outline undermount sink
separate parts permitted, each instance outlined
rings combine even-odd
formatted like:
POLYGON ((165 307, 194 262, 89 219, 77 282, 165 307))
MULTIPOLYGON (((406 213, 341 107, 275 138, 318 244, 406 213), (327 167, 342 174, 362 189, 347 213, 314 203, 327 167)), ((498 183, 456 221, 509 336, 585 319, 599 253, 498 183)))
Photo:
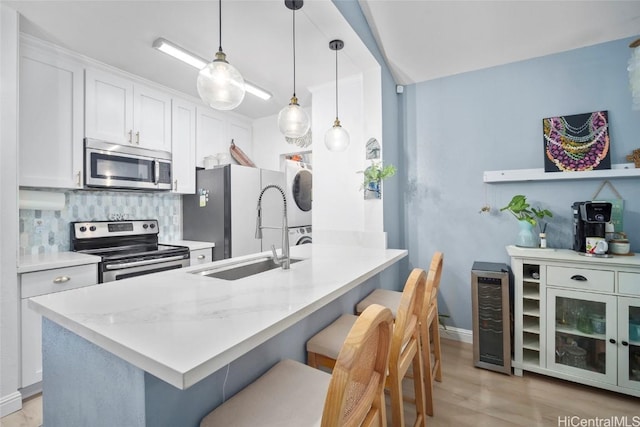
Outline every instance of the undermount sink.
MULTIPOLYGON (((276 264, 271 257, 266 257, 229 265, 211 268, 192 272, 193 274, 226 280, 236 280, 278 268, 281 268, 280 265, 276 264)), ((301 259, 294 259, 290 259, 290 265, 303 260, 301 259)))

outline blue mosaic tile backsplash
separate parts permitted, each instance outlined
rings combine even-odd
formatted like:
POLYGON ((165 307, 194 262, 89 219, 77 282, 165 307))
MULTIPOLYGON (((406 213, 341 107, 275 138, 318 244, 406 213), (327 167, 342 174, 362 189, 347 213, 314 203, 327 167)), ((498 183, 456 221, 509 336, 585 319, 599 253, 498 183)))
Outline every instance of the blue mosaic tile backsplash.
POLYGON ((164 242, 182 239, 182 232, 181 228, 182 202, 180 195, 164 193, 127 192, 105 191, 65 191, 65 208, 59 211, 41 210, 19 210, 20 255, 70 251, 70 223, 77 221, 131 219, 158 219, 160 228, 159 233, 159 241, 164 242), (174 219, 177 219, 177 225, 174 225, 174 219))

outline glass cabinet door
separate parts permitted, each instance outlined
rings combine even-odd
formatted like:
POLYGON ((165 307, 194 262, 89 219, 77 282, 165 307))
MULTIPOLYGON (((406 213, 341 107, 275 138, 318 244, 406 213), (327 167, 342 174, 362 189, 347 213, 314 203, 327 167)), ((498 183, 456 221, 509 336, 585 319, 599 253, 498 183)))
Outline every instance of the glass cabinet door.
POLYGON ((640 390, 640 298, 619 297, 618 301, 619 323, 618 328, 619 344, 619 386, 640 390))
POLYGON ((549 288, 547 294, 548 309, 547 314, 547 364, 549 369, 598 381, 617 384, 617 350, 616 346, 617 330, 617 323, 615 318, 616 300, 614 296, 549 288))

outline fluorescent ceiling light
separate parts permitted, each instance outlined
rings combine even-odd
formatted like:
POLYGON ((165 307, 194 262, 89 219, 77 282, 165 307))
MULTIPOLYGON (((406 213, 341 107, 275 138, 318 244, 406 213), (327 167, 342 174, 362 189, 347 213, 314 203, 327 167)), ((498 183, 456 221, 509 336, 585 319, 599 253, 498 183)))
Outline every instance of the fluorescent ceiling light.
MULTIPOLYGON (((186 63, 200 70, 209 62, 202 58, 171 42, 163 38, 159 38, 154 41, 152 46, 158 50, 186 63)), ((245 90, 250 93, 264 100, 269 100, 272 96, 272 94, 265 90, 245 80, 245 90)))

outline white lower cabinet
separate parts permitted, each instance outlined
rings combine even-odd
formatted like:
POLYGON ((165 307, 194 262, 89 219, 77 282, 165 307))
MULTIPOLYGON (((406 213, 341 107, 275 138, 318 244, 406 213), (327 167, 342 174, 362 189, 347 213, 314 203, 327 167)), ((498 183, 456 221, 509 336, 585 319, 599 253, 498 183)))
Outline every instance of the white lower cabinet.
POLYGON ((212 262, 212 251, 211 247, 206 249, 192 250, 190 252, 190 264, 191 266, 203 264, 207 263, 212 262))
POLYGON ((514 275, 514 371, 516 375, 529 371, 640 397, 640 261, 636 257, 588 258, 569 250, 555 250, 523 249, 510 246, 508 250, 514 275))
POLYGON ((22 389, 42 381, 42 345, 41 316, 28 307, 28 298, 97 284, 98 277, 96 264, 76 266, 25 273, 20 275, 21 303, 21 378, 22 389))

